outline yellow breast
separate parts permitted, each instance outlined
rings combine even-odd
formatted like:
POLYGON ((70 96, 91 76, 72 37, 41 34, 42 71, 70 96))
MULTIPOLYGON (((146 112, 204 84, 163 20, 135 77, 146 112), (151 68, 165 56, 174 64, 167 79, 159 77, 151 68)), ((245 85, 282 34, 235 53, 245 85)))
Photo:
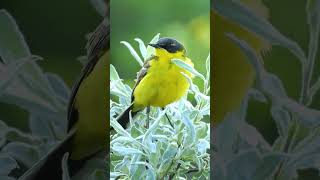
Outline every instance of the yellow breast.
POLYGON ((90 155, 96 152, 101 149, 106 147, 107 140, 107 135, 106 130, 109 129, 109 123, 106 118, 107 118, 107 108, 108 98, 107 89, 108 79, 107 75, 108 59, 108 55, 106 52, 99 60, 89 76, 85 79, 84 79, 79 88, 76 99, 76 107, 78 111, 78 121, 76 125, 77 130, 73 142, 73 148, 71 156, 71 159, 81 159, 90 155))
MULTIPOLYGON (((178 100, 185 94, 189 87, 189 84, 187 80, 182 74, 182 72, 192 77, 190 73, 174 64, 170 61, 175 57, 163 56, 159 56, 159 58, 150 61, 150 67, 147 74, 141 81, 134 91, 134 111, 139 110, 147 106, 163 107, 178 100)), ((178 57, 181 59, 193 66, 193 65, 190 59, 183 57, 178 57)))

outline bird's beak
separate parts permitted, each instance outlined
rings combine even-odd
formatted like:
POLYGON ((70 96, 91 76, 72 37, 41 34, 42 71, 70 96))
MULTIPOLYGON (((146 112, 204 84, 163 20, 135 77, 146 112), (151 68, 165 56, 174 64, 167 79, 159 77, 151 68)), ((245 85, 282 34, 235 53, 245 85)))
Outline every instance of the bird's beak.
POLYGON ((159 48, 161 47, 157 44, 155 44, 149 43, 148 45, 153 47, 155 48, 159 48))

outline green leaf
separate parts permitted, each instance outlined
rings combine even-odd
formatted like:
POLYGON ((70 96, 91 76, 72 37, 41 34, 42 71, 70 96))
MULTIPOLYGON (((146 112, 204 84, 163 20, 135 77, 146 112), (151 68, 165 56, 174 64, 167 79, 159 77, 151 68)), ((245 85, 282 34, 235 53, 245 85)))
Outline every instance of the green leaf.
POLYGON ((207 149, 211 148, 210 147, 210 143, 206 140, 204 139, 200 139, 199 138, 198 143, 196 146, 198 150, 198 152, 202 155, 204 155, 206 153, 207 149))
POLYGON ((147 54, 147 50, 145 45, 143 41, 139 38, 135 38, 135 42, 136 40, 139 44, 140 52, 142 56, 144 59, 145 60, 146 60, 147 54))
POLYGON ((0 176, 5 176, 10 174, 10 172, 16 168, 18 168, 18 165, 16 161, 9 156, 0 155, 0 176))
POLYGON ((304 51, 300 48, 298 44, 280 33, 277 29, 272 26, 268 21, 261 17, 256 15, 253 11, 246 7, 238 1, 214 1, 212 4, 212 9, 216 10, 220 14, 225 17, 245 27, 251 31, 257 34, 266 40, 274 45, 279 45, 288 49, 300 60, 301 64, 305 64, 306 58, 304 51))
POLYGON ((143 144, 144 143, 151 133, 155 131, 158 126, 161 119, 164 115, 166 112, 166 110, 164 110, 164 112, 163 110, 159 116, 158 116, 156 120, 150 127, 151 128, 148 128, 147 132, 145 132, 143 140, 143 144))
POLYGON ((20 162, 27 167, 29 167, 30 168, 33 164, 39 160, 39 154, 37 148, 33 146, 26 144, 18 142, 11 142, 2 149, 3 152, 8 153, 8 154, 19 162, 20 162))
MULTIPOLYGON (((9 64, 15 61, 19 61, 32 56, 26 42, 15 21, 11 15, 5 10, 0 10, 0 24, 1 28, 0 35, 0 56, 5 64, 9 64)), ((32 87, 37 94, 37 96, 42 98, 51 103, 55 105, 55 108, 59 109, 60 105, 57 100, 53 90, 41 69, 35 62, 30 62, 24 66, 21 70, 21 74, 20 79, 25 82, 19 82, 19 84, 24 84, 28 85, 28 88, 32 87)), ((9 102, 14 104, 17 102, 9 102)))
POLYGON ((68 164, 68 160, 69 154, 68 152, 64 154, 61 162, 62 172, 62 180, 71 180, 69 173, 68 164))
POLYGON ((123 168, 127 168, 126 167, 130 162, 130 160, 128 156, 124 156, 122 160, 117 162, 118 163, 114 165, 114 170, 119 171, 123 170, 123 168))
POLYGON ((182 113, 181 119, 183 123, 184 123, 187 128, 188 133, 187 133, 186 137, 185 142, 184 141, 185 146, 189 146, 193 144, 194 143, 196 139, 196 135, 195 128, 191 120, 183 114, 182 113))
POLYGON ((35 56, 31 56, 17 61, 13 61, 8 64, 9 65, 4 66, 1 72, 0 71, 1 75, 0 80, 1 80, 0 85, 0 96, 5 93, 5 91, 9 85, 11 85, 15 79, 16 78, 17 78, 21 71, 21 67, 22 69, 24 65, 31 62, 32 61, 40 60, 42 58, 35 56))
POLYGON ((297 149, 292 153, 290 157, 284 164, 280 176, 281 178, 292 179, 296 178, 298 175, 298 170, 307 169, 312 169, 310 168, 318 169, 319 165, 320 157, 319 158, 320 139, 319 135, 313 135, 314 137, 313 138, 307 137, 307 138, 303 140, 303 142, 299 144, 299 149, 297 149), (309 142, 306 141, 308 140, 309 142))
POLYGON ((161 163, 162 162, 165 162, 169 160, 173 160, 173 159, 175 156, 178 150, 178 147, 176 143, 175 142, 171 142, 168 146, 163 154, 162 159, 161 163))
POLYGON ((176 59, 172 59, 171 62, 172 62, 178 66, 186 70, 194 75, 199 77, 203 80, 206 81, 205 77, 191 66, 183 61, 184 60, 176 59))
POLYGON ((255 69, 257 78, 260 83, 262 82, 263 78, 262 76, 266 73, 263 65, 261 60, 253 49, 244 41, 236 37, 234 34, 228 33, 227 36, 244 52, 247 57, 248 61, 254 68, 255 69))
POLYGON ((114 178, 115 179, 121 176, 126 176, 126 174, 118 172, 111 172, 110 174, 110 178, 114 178))
POLYGON ((127 137, 132 138, 129 133, 125 130, 123 128, 116 120, 111 120, 110 123, 112 124, 110 124, 116 131, 118 133, 122 135, 127 137))
POLYGON ((211 62, 210 56, 210 52, 206 60, 206 69, 207 73, 206 80, 209 81, 210 79, 210 60, 211 62))
POLYGON ((110 94, 113 95, 117 96, 118 97, 127 97, 127 94, 125 94, 121 91, 118 89, 113 88, 110 90, 110 94))
POLYGON ((208 137, 208 132, 209 128, 207 123, 200 123, 200 124, 196 126, 196 131, 197 137, 196 135, 197 139, 204 139, 207 135, 208 137))
POLYGON ((53 122, 48 119, 47 119, 44 117, 37 116, 36 114, 31 114, 29 120, 29 125, 33 135, 35 136, 44 137, 55 139, 55 133, 53 127, 53 122))
POLYGON ((286 159, 286 155, 278 153, 268 153, 262 158, 262 162, 261 163, 257 168, 254 173, 252 179, 254 180, 258 180, 271 178, 279 166, 282 161, 286 159))
POLYGON ((62 78, 56 74, 50 73, 45 73, 48 80, 49 80, 50 84, 55 92, 55 93, 59 98, 59 99, 63 101, 63 103, 67 104, 69 100, 70 94, 70 90, 68 86, 62 78))
POLYGON ((145 169, 145 167, 141 165, 133 164, 136 162, 140 161, 141 157, 141 154, 134 154, 130 163, 131 163, 131 165, 129 169, 130 177, 130 179, 142 179, 144 175, 145 169))
POLYGON ((196 149, 190 148, 185 148, 181 150, 180 154, 181 160, 182 158, 188 160, 193 160, 195 156, 197 153, 196 149))
POLYGON ((144 154, 143 152, 139 150, 134 148, 130 148, 121 146, 113 146, 110 148, 114 151, 112 152, 116 152, 123 156, 127 155, 138 154, 144 154))
POLYGON ((17 25, 13 17, 5 10, 0 10, 0 23, 1 27, 0 36, 0 56, 5 63, 9 63, 15 60, 23 58, 30 57, 31 53, 26 42, 17 25))
POLYGON ((111 146, 116 143, 128 143, 132 142, 132 138, 127 137, 123 136, 119 136, 121 137, 118 137, 114 139, 110 142, 110 146, 111 146))
POLYGON ((231 180, 235 180, 240 178, 238 177, 242 177, 242 179, 252 179, 253 174, 256 169, 261 162, 260 156, 259 155, 257 151, 253 149, 254 150, 251 150, 239 153, 231 162, 229 162, 226 168, 227 172, 226 173, 226 179, 231 180))
POLYGON ((282 107, 277 105, 273 105, 271 108, 271 114, 273 118, 276 123, 278 132, 282 137, 285 137, 287 135, 291 120, 291 118, 290 114, 287 110, 282 107))
POLYGON ((256 147, 260 147, 268 150, 271 148, 269 144, 268 143, 254 126, 251 125, 244 121, 242 121, 237 124, 237 131, 239 132, 239 136, 247 143, 256 147))
POLYGON ((250 90, 249 88, 248 96, 251 98, 260 102, 267 103, 267 99, 266 98, 262 92, 256 89, 252 88, 250 90))
POLYGON ((135 50, 134 49, 129 43, 125 41, 121 41, 120 43, 124 44, 128 49, 129 50, 131 54, 139 64, 140 66, 144 66, 142 65, 144 64, 142 60, 135 50))
POLYGON ((36 136, 32 136, 28 134, 26 134, 19 130, 15 128, 8 128, 6 131, 5 136, 8 141, 17 142, 21 142, 27 144, 39 144, 40 142, 40 141, 36 136))
POLYGON ((114 66, 111 64, 110 67, 110 81, 113 81, 120 80, 120 78, 114 66))
POLYGON ((299 121, 300 122, 304 125, 311 128, 314 127, 316 127, 320 125, 320 120, 319 122, 320 116, 320 111, 316 109, 309 108, 291 99, 287 98, 288 99, 281 99, 281 102, 285 109, 287 110, 296 116, 299 121))
MULTIPOLYGON (((154 54, 155 49, 153 47, 149 46, 147 46, 147 50, 146 59, 147 59, 152 55, 154 54)), ((155 43, 159 40, 160 34, 161 33, 159 33, 155 35, 149 43, 155 43)))
POLYGON ((152 166, 152 165, 146 162, 141 162, 141 161, 139 162, 134 163, 136 164, 146 166, 148 167, 146 180, 156 180, 156 175, 155 170, 152 166))

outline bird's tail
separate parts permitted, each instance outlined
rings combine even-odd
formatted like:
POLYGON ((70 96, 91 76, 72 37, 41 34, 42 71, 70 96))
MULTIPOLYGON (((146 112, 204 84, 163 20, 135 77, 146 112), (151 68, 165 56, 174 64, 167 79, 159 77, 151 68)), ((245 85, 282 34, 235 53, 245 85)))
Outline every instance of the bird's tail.
POLYGON ((132 111, 133 107, 133 102, 124 112, 117 117, 117 120, 120 125, 124 128, 126 128, 126 127, 129 122, 129 116, 131 110, 131 114, 133 118, 137 113, 138 112, 134 112, 132 111))

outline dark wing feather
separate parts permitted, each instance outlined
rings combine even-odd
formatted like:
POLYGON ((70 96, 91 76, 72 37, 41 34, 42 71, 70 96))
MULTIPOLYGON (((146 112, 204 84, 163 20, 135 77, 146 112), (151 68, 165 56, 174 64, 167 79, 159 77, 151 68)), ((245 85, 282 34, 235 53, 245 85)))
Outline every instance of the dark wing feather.
POLYGON ((131 102, 135 101, 134 100, 134 91, 135 89, 141 81, 145 76, 147 73, 150 67, 150 63, 149 62, 154 59, 158 59, 158 57, 154 55, 153 55, 145 61, 144 64, 141 69, 137 74, 137 77, 136 82, 133 88, 131 96, 131 102))
POLYGON ((129 114, 130 110, 131 112, 132 117, 134 117, 137 112, 136 110, 136 112, 131 111, 132 110, 134 103, 133 104, 134 98, 134 93, 135 89, 141 81, 146 75, 150 67, 150 61, 154 59, 158 59, 158 57, 156 56, 151 56, 151 57, 147 59, 144 63, 144 64, 141 69, 137 74, 137 77, 136 82, 133 88, 131 96, 131 100, 132 104, 122 113, 117 117, 117 120, 123 128, 127 128, 126 127, 129 122, 129 114))
POLYGON ((86 49, 87 47, 87 53, 88 61, 87 63, 82 70, 81 74, 78 79, 76 84, 73 87, 68 107, 68 132, 76 122, 78 118, 78 113, 76 107, 75 109, 75 104, 77 92, 83 80, 90 74, 100 58, 109 48, 110 47, 109 43, 110 37, 110 28, 108 24, 107 25, 105 21, 103 21, 96 29, 90 37, 87 44, 86 49))

